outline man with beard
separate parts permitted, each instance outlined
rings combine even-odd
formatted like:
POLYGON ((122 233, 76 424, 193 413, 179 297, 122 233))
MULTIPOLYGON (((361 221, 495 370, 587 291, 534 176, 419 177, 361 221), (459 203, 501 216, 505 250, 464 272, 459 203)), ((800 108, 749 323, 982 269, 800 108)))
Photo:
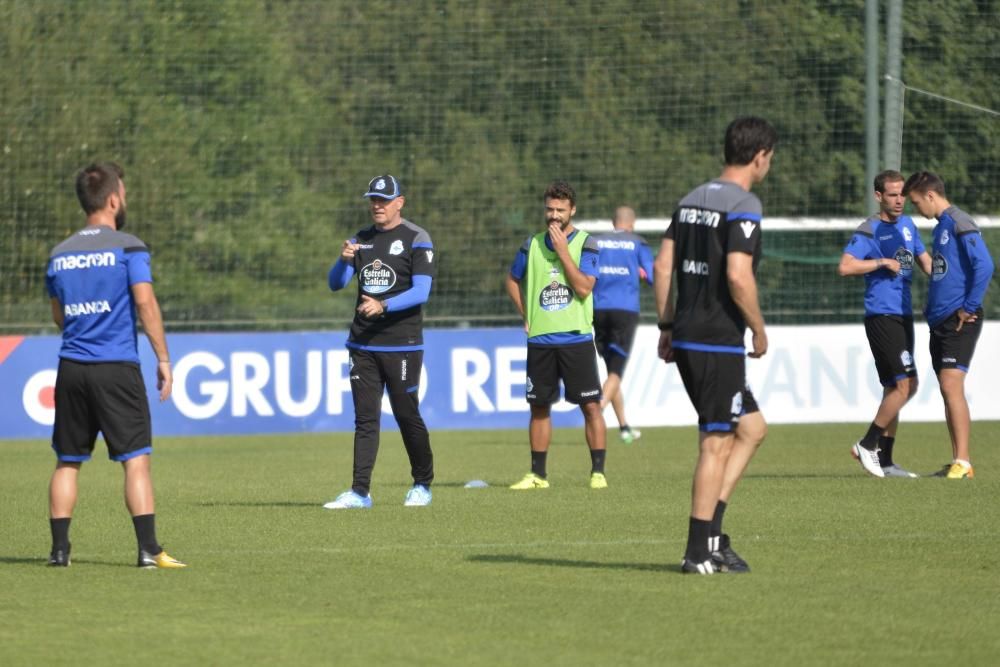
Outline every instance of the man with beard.
POLYGON ((132 518, 138 544, 138 566, 142 568, 181 568, 186 566, 163 551, 156 538, 153 489, 150 475, 151 423, 146 391, 140 370, 136 334, 137 316, 157 358, 157 385, 161 402, 170 397, 172 374, 160 308, 153 290, 149 251, 140 239, 119 230, 125 225, 126 199, 123 169, 114 163, 91 164, 77 175, 76 192, 87 217, 87 226, 56 246, 50 256, 46 276, 54 322, 63 331, 55 393, 55 419, 51 444, 58 458, 49 489, 52 544, 49 566, 70 566, 69 526, 77 497, 78 477, 81 463, 90 459, 98 432, 102 432, 111 460, 122 463, 125 475, 125 501, 132 518))
POLYGON ((567 182, 557 181, 549 186, 543 195, 546 230, 528 238, 521 247, 506 279, 506 289, 518 312, 524 318, 527 335, 527 364, 526 397, 530 407, 529 437, 531 452, 531 471, 509 488, 517 490, 545 489, 550 486, 547 476, 546 459, 551 437, 551 407, 559 398, 559 385, 562 380, 566 401, 580 405, 585 421, 585 434, 591 457, 590 489, 607 488, 604 470, 606 447, 606 428, 600 405, 601 387, 593 338, 593 289, 599 274, 599 249, 594 239, 571 223, 576 210, 574 189, 567 182))

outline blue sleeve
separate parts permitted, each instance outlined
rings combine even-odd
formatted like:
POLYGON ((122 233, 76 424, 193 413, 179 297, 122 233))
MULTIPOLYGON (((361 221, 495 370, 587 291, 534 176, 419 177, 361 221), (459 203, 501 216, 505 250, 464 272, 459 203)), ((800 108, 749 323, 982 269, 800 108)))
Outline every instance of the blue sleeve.
POLYGON ((152 283, 151 265, 150 254, 145 251, 134 251, 124 253, 127 262, 128 280, 129 286, 145 282, 152 283))
POLYGON ((875 246, 872 238, 859 234, 854 234, 844 249, 844 253, 850 255, 855 258, 861 260, 881 257, 881 252, 875 246))
POLYGON ((967 256, 972 269, 971 288, 967 291, 963 309, 969 313, 973 313, 982 307, 983 298, 988 287, 994 271, 994 262, 980 234, 976 233, 960 235, 962 242, 961 247, 967 256))
POLYGON ((581 254, 579 268, 583 274, 597 278, 600 275, 599 266, 599 253, 585 249, 581 254))
POLYGON ((647 283, 653 285, 654 280, 653 259, 651 251, 645 243, 639 245, 639 263, 640 267, 645 273, 647 283))
POLYGON ((428 301, 432 282, 432 276, 424 274, 416 274, 412 276, 412 287, 405 291, 395 296, 385 300, 385 310, 393 312, 403 310, 426 303, 428 301))
POLYGON ((524 252, 519 250, 510 269, 510 273, 513 278, 518 281, 522 280, 526 271, 527 259, 527 254, 524 252))
POLYGON ((328 282, 329 286, 332 291, 337 291, 343 288, 347 285, 354 274, 354 270, 353 265, 344 262, 342 258, 338 258, 337 262, 333 266, 330 271, 328 277, 328 282))

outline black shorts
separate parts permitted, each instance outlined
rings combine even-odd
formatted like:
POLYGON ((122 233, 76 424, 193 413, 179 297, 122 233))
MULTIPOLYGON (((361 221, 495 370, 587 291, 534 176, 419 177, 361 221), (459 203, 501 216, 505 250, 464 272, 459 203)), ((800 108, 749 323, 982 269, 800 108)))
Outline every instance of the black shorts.
POLYGON ((957 314, 953 314, 944 321, 930 329, 930 341, 929 346, 932 363, 935 374, 939 374, 942 369, 957 369, 968 372, 982 328, 983 312, 981 308, 976 313, 977 319, 973 322, 967 322, 962 325, 961 331, 956 331, 959 322, 957 314))
POLYGON ((145 387, 138 364, 122 362, 86 364, 60 358, 55 389, 55 421, 53 431, 52 446, 59 460, 65 462, 80 462, 90 460, 98 432, 104 436, 110 460, 121 461, 152 452, 151 421, 145 387))
POLYGON ((598 372, 596 351, 592 341, 558 346, 528 346, 527 361, 526 398, 531 405, 551 405, 559 400, 559 381, 562 380, 566 402, 578 404, 601 400, 601 385, 598 372))
POLYGON ((745 358, 743 354, 708 352, 674 348, 675 360, 687 393, 698 415, 699 430, 705 432, 730 432, 734 430, 741 416, 759 411, 759 407, 745 379, 745 358))
POLYGON ((623 310, 594 310, 594 330, 595 342, 598 352, 604 360, 609 374, 613 373, 622 377, 633 342, 640 315, 635 312, 623 310))
POLYGON ((913 318, 894 315, 875 315, 865 319, 865 330, 875 362, 877 372, 881 384, 886 387, 895 386, 898 381, 907 377, 917 377, 917 372, 914 360, 914 329, 913 318))

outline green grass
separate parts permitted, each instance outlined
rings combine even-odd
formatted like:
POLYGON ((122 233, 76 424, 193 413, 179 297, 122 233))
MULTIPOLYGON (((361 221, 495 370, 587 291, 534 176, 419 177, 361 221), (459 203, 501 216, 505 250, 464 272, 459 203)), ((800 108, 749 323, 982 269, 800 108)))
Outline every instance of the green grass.
MULTIPOLYGON (((586 488, 589 461, 580 430, 557 430, 549 459, 551 490, 517 493, 504 488, 528 470, 526 431, 433 433, 437 472, 433 507, 403 508, 409 470, 397 433, 386 433, 376 469, 372 511, 325 511, 320 505, 350 485, 351 434, 157 440, 154 461, 159 537, 171 553, 191 564, 184 571, 141 571, 134 568, 134 535, 122 502, 120 467, 99 458, 83 467, 80 502, 72 526, 73 566, 63 571, 42 566, 49 547, 45 489, 54 459, 45 442, 0 441, 0 665, 212 664, 643 665, 992 665, 1000 663, 1000 423, 976 423, 972 434, 977 480, 875 480, 864 475, 847 450, 863 427, 847 425, 775 426, 730 505, 725 526, 754 572, 745 576, 692 577, 678 574, 687 528, 690 476, 696 450, 694 429, 646 429, 640 445, 618 446, 613 431, 606 492, 586 488), (487 479, 490 489, 463 489, 464 481, 487 479)), ((943 424, 903 424, 896 460, 923 473, 936 470, 950 457, 943 424)))

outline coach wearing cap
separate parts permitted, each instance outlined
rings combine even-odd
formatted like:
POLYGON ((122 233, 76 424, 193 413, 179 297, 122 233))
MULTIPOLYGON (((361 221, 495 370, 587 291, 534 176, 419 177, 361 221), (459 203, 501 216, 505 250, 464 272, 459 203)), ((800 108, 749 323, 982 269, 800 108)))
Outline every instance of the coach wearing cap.
POLYGON ((352 488, 323 506, 328 509, 366 509, 372 506, 370 483, 379 443, 382 396, 387 387, 393 415, 398 423, 409 459, 414 484, 405 497, 406 506, 425 506, 431 503, 431 483, 433 479, 433 459, 427 428, 419 412, 418 391, 423 360, 422 306, 428 299, 435 270, 433 246, 428 232, 400 216, 405 203, 402 186, 394 176, 384 175, 371 179, 364 197, 368 198, 373 224, 342 243, 341 255, 329 272, 329 286, 334 292, 343 289, 356 274, 358 285, 356 311, 347 343, 350 355, 350 378, 355 415, 354 464, 352 488))

